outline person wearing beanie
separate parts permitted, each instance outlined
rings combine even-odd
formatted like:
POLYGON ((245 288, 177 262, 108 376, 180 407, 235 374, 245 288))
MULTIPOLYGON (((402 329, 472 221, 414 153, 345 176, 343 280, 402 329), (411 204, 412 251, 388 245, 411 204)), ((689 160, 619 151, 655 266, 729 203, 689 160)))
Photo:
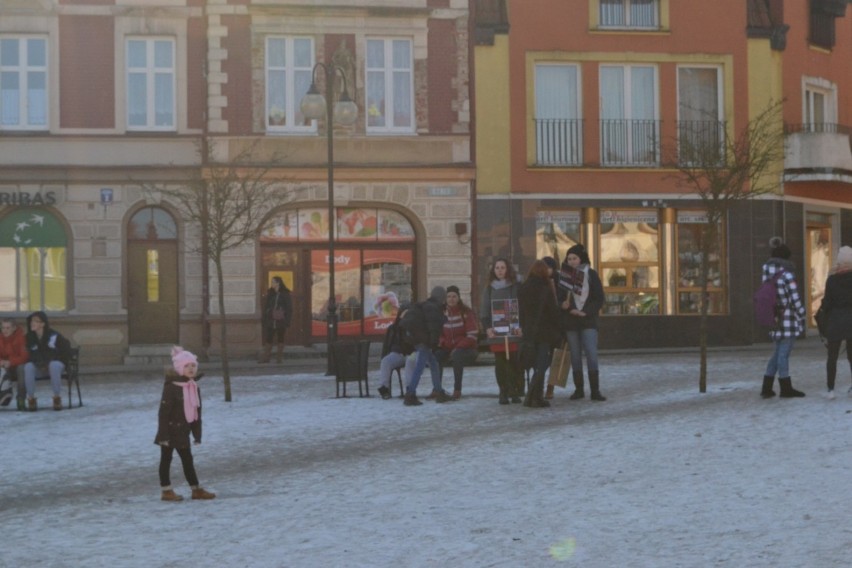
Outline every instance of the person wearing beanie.
MULTIPOLYGON (((852 340, 852 247, 842 246, 838 253, 835 265, 825 284, 824 295, 819 309, 824 312, 826 320, 825 329, 825 338, 827 342, 827 355, 826 368, 828 399, 835 398, 834 392, 837 368, 837 363, 841 346, 845 340, 847 357, 852 372, 852 350, 849 345, 852 340)), ((852 397, 852 386, 848 394, 852 397)))
POLYGON ((27 330, 25 340, 28 353, 28 361, 24 366, 24 376, 28 411, 37 411, 37 400, 35 396, 35 387, 37 378, 49 376, 53 395, 53 409, 58 411, 63 409, 60 392, 61 386, 61 378, 70 356, 70 342, 58 332, 51 328, 47 314, 42 311, 35 311, 27 317, 27 330))
POLYGON ((409 376, 408 369, 412 368, 404 399, 404 406, 417 406, 423 403, 416 397, 416 390, 423 372, 428 366, 431 375, 433 387, 432 394, 428 397, 439 403, 449 402, 454 399, 443 390, 441 367, 435 355, 439 345, 445 319, 444 312, 447 294, 445 288, 436 285, 432 290, 428 299, 413 305, 401 322, 404 329, 414 347, 414 360, 413 367, 406 367, 406 375, 409 376))
MULTIPOLYGON (((585 397, 583 365, 583 353, 585 355, 590 387, 590 396, 592 401, 603 401, 607 400, 600 392, 597 350, 598 340, 598 315, 604 303, 604 293, 602 283, 597 272, 591 268, 589 255, 582 244, 576 244, 568 249, 560 273, 557 289, 557 299, 560 307, 562 327, 569 345, 573 379, 575 390, 569 400, 579 400, 585 397)), ((547 394, 552 396, 553 387, 549 385, 547 394)))
POLYGON ((475 313, 461 300, 459 287, 453 285, 446 288, 446 300, 445 319, 439 344, 439 349, 436 355, 438 362, 443 366, 452 365, 454 376, 454 388, 452 396, 455 400, 461 399, 461 395, 464 367, 474 363, 478 355, 478 323, 475 313))
POLYGON ((763 380, 761 395, 764 399, 774 397, 773 384, 777 373, 781 398, 805 397, 804 393, 793 388, 789 370, 789 359, 796 337, 805 331, 806 310, 801 298, 794 272, 795 268, 790 260, 791 252, 788 246, 784 244, 780 237, 774 237, 770 240, 771 256, 762 267, 762 283, 775 279, 777 299, 776 303, 777 323, 769 333, 774 345, 774 351, 767 364, 763 380))
POLYGON ((161 500, 173 502, 182 501, 183 497, 172 489, 170 479, 170 470, 173 454, 176 450, 181 460, 185 477, 192 490, 191 498, 195 500, 207 500, 215 498, 215 494, 208 492, 200 486, 194 464, 190 441, 190 434, 195 444, 200 444, 202 436, 201 407, 200 392, 196 381, 203 377, 198 372, 198 361, 195 355, 179 346, 174 346, 171 352, 172 368, 167 370, 158 415, 158 430, 153 443, 160 446, 161 456, 159 467, 159 475, 161 490, 161 500))
POLYGON ((488 281, 480 296, 480 322, 489 340, 502 339, 501 341, 489 341, 489 349, 495 356, 495 377, 499 390, 498 403, 502 405, 513 403, 521 403, 524 395, 525 381, 519 358, 518 342, 520 330, 505 326, 505 331, 498 332, 494 324, 493 311, 494 305, 501 306, 507 301, 517 301, 519 284, 513 267, 507 258, 497 258, 493 263, 489 272, 488 281))

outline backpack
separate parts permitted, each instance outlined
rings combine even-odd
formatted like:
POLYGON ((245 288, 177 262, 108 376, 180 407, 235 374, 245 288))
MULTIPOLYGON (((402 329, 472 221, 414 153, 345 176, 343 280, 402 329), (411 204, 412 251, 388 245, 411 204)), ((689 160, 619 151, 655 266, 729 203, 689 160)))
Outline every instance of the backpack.
POLYGON ((419 333, 423 333, 426 329, 426 320, 422 305, 418 302, 410 306, 400 320, 399 324, 403 333, 403 337, 414 345, 413 337, 419 333))
POLYGON ((777 288, 777 280, 784 274, 784 270, 779 270, 769 279, 762 283, 754 294, 753 299, 756 317, 758 324, 764 327, 771 328, 775 328, 777 324, 778 299, 777 288))

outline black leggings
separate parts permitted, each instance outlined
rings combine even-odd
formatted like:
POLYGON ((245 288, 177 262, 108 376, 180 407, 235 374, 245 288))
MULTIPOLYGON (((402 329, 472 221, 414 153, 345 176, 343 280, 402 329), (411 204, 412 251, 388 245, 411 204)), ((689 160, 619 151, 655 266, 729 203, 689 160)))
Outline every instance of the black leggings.
MULTIPOLYGON (((827 385, 829 390, 834 390, 835 384, 837 363, 841 346, 843 340, 837 341, 829 341, 827 345, 828 353, 826 365, 827 379, 827 385)), ((852 352, 849 348, 849 339, 846 339, 846 344, 847 358, 850 364, 850 369, 852 369, 852 352)))
POLYGON ((188 483, 191 487, 197 487, 199 483, 195 469, 191 448, 174 448, 170 446, 161 445, 161 456, 159 470, 160 483, 161 487, 166 487, 171 485, 170 480, 170 470, 173 453, 176 450, 181 460, 185 476, 188 483))

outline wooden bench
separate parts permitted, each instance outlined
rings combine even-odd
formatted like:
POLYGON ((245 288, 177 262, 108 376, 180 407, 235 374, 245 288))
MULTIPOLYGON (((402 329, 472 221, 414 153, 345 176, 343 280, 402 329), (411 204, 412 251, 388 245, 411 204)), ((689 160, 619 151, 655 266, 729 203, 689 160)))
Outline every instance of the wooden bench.
MULTIPOLYGON (((61 378, 68 384, 68 408, 73 408, 72 399, 72 388, 76 386, 78 401, 78 407, 83 407, 79 376, 79 359, 80 347, 70 348, 70 354, 61 378)), ((50 379, 49 375, 35 377, 37 381, 50 379)))

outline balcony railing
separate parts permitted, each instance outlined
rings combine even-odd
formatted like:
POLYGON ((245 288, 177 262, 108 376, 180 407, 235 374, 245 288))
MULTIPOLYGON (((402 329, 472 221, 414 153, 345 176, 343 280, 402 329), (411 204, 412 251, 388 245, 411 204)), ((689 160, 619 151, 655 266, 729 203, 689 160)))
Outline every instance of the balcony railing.
POLYGON ((784 131, 786 135, 797 133, 822 133, 841 134, 849 136, 852 132, 852 127, 835 123, 814 122, 808 123, 795 124, 785 123, 784 127, 784 131))
POLYGON ((654 120, 641 120, 608 119, 600 121, 601 151, 601 166, 657 166, 660 162, 660 121, 654 120))
POLYGON ((535 119, 536 143, 536 164, 542 166, 581 166, 583 159, 582 154, 583 135, 582 137, 583 121, 579 119, 535 119))
POLYGON ((789 170, 839 170, 852 171, 852 127, 835 123, 813 122, 797 124, 784 124, 784 131, 786 135, 785 154, 785 167, 789 170))
POLYGON ((724 163, 725 155, 725 147, 726 125, 724 121, 678 121, 678 161, 683 164, 720 165, 724 163))

